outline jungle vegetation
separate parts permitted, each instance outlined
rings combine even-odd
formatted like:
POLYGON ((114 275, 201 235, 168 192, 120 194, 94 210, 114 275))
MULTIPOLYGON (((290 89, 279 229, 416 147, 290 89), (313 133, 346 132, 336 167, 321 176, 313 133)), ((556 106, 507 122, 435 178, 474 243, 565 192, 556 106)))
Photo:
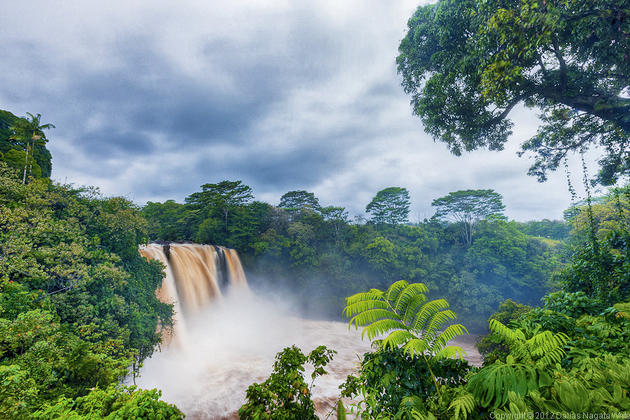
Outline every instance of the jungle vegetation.
POLYGON ((139 257, 137 246, 147 240, 147 223, 137 206, 123 198, 104 198, 95 190, 55 184, 45 177, 35 178, 37 172, 29 173, 28 183, 22 183, 24 166, 13 167, 0 160, 0 418, 13 419, 38 418, 134 418, 160 414, 165 418, 182 418, 177 408, 159 400, 159 390, 141 390, 120 385, 122 378, 136 374, 143 360, 153 353, 160 341, 157 327, 168 328, 171 323, 172 307, 156 299, 155 291, 162 281, 162 266, 139 257))
MULTIPOLYGON (((96 190, 51 182, 52 158, 46 147, 48 124, 37 113, 22 117, 0 110, 0 418, 182 418, 178 408, 160 400, 160 392, 121 385, 160 344, 158 328, 170 328, 172 308, 156 299, 155 292, 163 277, 161 265, 139 257, 137 247, 148 240, 189 241, 227 245, 239 251, 254 283, 273 280, 278 288, 289 285, 303 296, 302 308, 321 315, 340 316, 343 307, 351 325, 363 328, 375 349, 362 357, 360 370, 341 386, 340 396, 356 398, 356 404, 335 407, 339 419, 347 412, 378 419, 471 419, 539 413, 558 416, 574 413, 630 413, 630 187, 616 187, 600 197, 591 196, 593 184, 622 185, 630 170, 630 6, 627 0, 441 0, 419 7, 408 22, 408 31, 400 45, 397 63, 404 91, 410 95, 413 113, 422 119, 425 129, 457 155, 480 148, 501 150, 511 134, 510 114, 522 104, 539 112, 542 122, 536 134, 522 145, 522 153, 535 157, 529 173, 544 181, 549 171, 567 166, 567 155, 595 149, 601 152, 597 174, 592 180, 584 173, 587 197, 567 210, 564 221, 508 222, 500 194, 489 189, 454 191, 443 197, 424 197, 437 208, 434 217, 413 224, 408 221, 410 196, 404 187, 394 186, 378 191, 366 208, 369 220, 350 219, 346 209, 332 205, 324 207, 311 191, 288 191, 277 205, 254 200, 253 189, 237 180, 204 184, 181 204, 171 200, 140 207, 122 198, 101 196, 96 190), (460 359, 462 350, 448 345, 451 339, 481 327, 489 332, 478 344, 485 364, 475 368, 460 359)), ((314 365, 313 379, 322 375, 335 352, 320 346, 307 355, 291 346, 279 354, 269 379, 248 388, 242 418, 313 418, 314 408, 303 374, 305 362, 314 365)))
POLYGON ((253 190, 239 181, 223 181, 216 184, 205 184, 201 191, 190 195, 183 204, 167 201, 163 203, 149 202, 141 211, 150 224, 149 236, 152 240, 200 242, 225 245, 237 249, 253 284, 260 283, 294 290, 303 297, 300 307, 310 315, 340 318, 346 296, 372 286, 386 289, 392 282, 402 279, 426 284, 430 296, 446 297, 471 329, 485 329, 487 319, 503 300, 512 298, 531 305, 537 304, 544 293, 554 287, 552 273, 560 268, 567 258, 564 242, 569 236, 571 225, 564 221, 541 221, 522 223, 507 220, 503 215, 504 206, 500 194, 492 190, 474 190, 458 191, 433 201, 436 211, 435 216, 416 224, 407 222, 410 198, 406 188, 392 187, 379 191, 366 207, 370 219, 350 221, 347 210, 336 206, 322 206, 312 191, 289 191, 274 205, 254 200, 253 190))

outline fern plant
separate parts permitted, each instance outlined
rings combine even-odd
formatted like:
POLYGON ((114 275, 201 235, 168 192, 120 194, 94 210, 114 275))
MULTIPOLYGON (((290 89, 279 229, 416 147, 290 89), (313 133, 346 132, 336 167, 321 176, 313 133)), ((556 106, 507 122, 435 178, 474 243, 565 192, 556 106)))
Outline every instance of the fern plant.
POLYGON ((363 327, 362 337, 366 335, 374 344, 386 349, 401 348, 413 357, 420 355, 426 362, 439 395, 439 386, 430 366, 427 358, 461 358, 466 354, 460 346, 447 345, 453 339, 468 333, 467 329, 461 324, 446 325, 457 317, 445 299, 427 301, 426 295, 427 287, 422 283, 409 283, 404 280, 393 283, 386 291, 374 289, 356 294, 347 298, 344 313, 346 317, 350 318, 349 327, 363 327), (386 336, 382 339, 376 337, 386 336))
POLYGON ((477 406, 487 409, 493 410, 510 405, 512 410, 517 406, 515 397, 523 397, 553 384, 551 374, 555 365, 561 361, 565 354, 564 347, 569 338, 563 333, 553 333, 549 331, 540 331, 540 325, 532 330, 511 329, 493 318, 489 325, 492 332, 498 335, 511 351, 506 358, 505 363, 498 361, 481 369, 471 377, 467 385, 467 389, 470 394, 463 394, 452 402, 450 406, 454 414, 454 418, 466 418, 477 406))

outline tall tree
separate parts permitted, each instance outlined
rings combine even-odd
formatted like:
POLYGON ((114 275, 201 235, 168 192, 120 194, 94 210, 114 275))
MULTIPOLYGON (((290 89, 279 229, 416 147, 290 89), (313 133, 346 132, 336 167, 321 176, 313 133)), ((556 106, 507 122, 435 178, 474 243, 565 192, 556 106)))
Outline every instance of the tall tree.
POLYGON ((12 132, 11 139, 25 149, 25 160, 22 183, 25 184, 27 177, 27 170, 32 173, 33 162, 34 158, 34 150, 36 145, 43 146, 48 140, 45 135, 44 130, 56 127, 51 123, 41 124, 41 114, 34 115, 27 112, 27 117, 18 119, 10 129, 12 132), (29 163, 29 153, 30 155, 30 166, 29 163))
POLYGON ((427 132, 446 143, 455 155, 485 146, 492 150, 501 150, 511 133, 512 121, 507 117, 518 103, 539 109, 543 123, 536 135, 522 145, 522 152, 533 152, 536 158, 528 173, 544 181, 548 171, 557 169, 568 153, 598 145, 603 152, 599 182, 612 184, 619 176, 630 173, 630 8, 627 0, 529 0, 515 1, 493 0, 440 0, 436 3, 419 7, 408 23, 408 33, 401 42, 397 61, 404 89, 412 98, 413 113, 422 118, 427 132))
POLYGON ((462 224, 462 237, 467 245, 471 245, 474 232, 475 225, 478 221, 491 216, 503 217, 503 212, 505 208, 502 202, 502 196, 491 189, 486 190, 462 190, 450 193, 446 196, 433 200, 432 206, 436 207, 436 212, 433 217, 437 219, 458 222, 462 224))
POLYGON ((284 194, 281 198, 278 207, 287 210, 292 217, 303 210, 320 211, 321 207, 317 198, 313 193, 302 190, 296 190, 294 191, 290 191, 284 194))
POLYGON ((346 228, 349 222, 348 213, 344 207, 327 206, 321 209, 321 212, 324 219, 332 228, 333 235, 335 239, 335 244, 338 245, 341 237, 341 233, 345 226, 346 228))
POLYGON ((410 202, 409 194, 406 188, 396 187, 388 187, 378 192, 372 200, 366 207, 366 212, 372 215, 371 221, 376 224, 389 224, 393 225, 405 223, 408 221, 410 202))
POLYGON ((225 180, 217 184, 206 184, 202 185, 202 191, 192 194, 186 198, 185 202, 208 212, 208 216, 212 215, 211 213, 217 212, 221 214, 223 220, 225 232, 228 232, 228 215, 238 207, 247 205, 252 200, 253 196, 252 189, 240 181, 229 181, 225 180))

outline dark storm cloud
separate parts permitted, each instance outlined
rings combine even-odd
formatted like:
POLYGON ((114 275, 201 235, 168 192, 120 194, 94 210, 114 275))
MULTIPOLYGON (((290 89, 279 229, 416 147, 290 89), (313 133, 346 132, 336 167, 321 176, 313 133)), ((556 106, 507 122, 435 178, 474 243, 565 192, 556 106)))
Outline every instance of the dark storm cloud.
POLYGON ((82 134, 81 142, 76 145, 88 151, 94 155, 106 158, 142 154, 148 154, 154 152, 156 148, 150 136, 137 131, 122 130, 114 128, 106 132, 101 130, 87 131, 82 134))
MULTIPOLYGON (((543 188, 525 176, 527 163, 514 157, 514 148, 500 154, 476 153, 458 159, 424 133, 419 118, 412 117, 408 97, 403 94, 395 68, 395 57, 406 23, 419 0, 406 0, 392 4, 377 1, 231 2, 220 5, 184 0, 176 5, 161 1, 152 2, 150 8, 135 2, 113 0, 105 5, 81 1, 9 3, 0 19, 0 73, 5 77, 0 88, 0 107, 17 113, 42 112, 44 121, 55 123, 50 145, 54 158, 53 176, 57 179, 102 186, 104 193, 126 195, 141 203, 147 200, 183 199, 204 183, 239 178, 253 187, 258 198, 275 203, 287 190, 304 189, 316 192, 323 203, 347 206, 352 213, 360 213, 378 190, 395 184, 409 188, 418 213, 431 212, 430 199, 461 188, 493 188, 504 194, 512 217, 557 217, 566 203, 563 184, 553 180, 543 188), (26 12, 35 6, 40 12, 36 17, 26 12)), ((515 125, 515 140, 522 141, 534 132, 536 122, 527 116, 515 125)))

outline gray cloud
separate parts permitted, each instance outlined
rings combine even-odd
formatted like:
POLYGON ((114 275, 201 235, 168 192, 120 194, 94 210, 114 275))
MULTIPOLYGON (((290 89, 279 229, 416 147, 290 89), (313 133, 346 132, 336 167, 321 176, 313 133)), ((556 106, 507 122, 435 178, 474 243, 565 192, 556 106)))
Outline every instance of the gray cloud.
POLYGON ((254 187, 257 197, 275 204, 284 192, 294 189, 313 190, 324 204, 344 205, 357 215, 378 190, 393 185, 407 187, 412 194, 415 217, 431 216, 430 200, 460 188, 493 188, 504 194, 510 217, 522 219, 560 216, 569 199, 563 175, 552 176, 549 182, 541 185, 525 175, 528 162, 515 156, 517 145, 535 132, 537 120, 530 110, 517 109, 514 141, 501 153, 480 151, 457 158, 423 132, 420 120, 412 116, 408 99, 401 90, 394 63, 397 47, 417 0, 406 0, 393 4, 378 1, 268 2, 235 1, 223 5, 182 0, 176 8, 168 1, 152 2, 150 10, 133 2, 115 0, 103 6, 77 0, 55 3, 42 0, 25 3, 9 2, 0 18, 0 36, 4 42, 0 55, 0 73, 6 78, 0 91, 0 107, 16 113, 39 112, 58 127, 49 135, 54 159, 53 176, 60 181, 100 185, 104 193, 124 195, 142 203, 148 200, 182 199, 204 183, 237 178, 254 187), (26 12, 34 7, 41 12, 36 16, 26 12))

